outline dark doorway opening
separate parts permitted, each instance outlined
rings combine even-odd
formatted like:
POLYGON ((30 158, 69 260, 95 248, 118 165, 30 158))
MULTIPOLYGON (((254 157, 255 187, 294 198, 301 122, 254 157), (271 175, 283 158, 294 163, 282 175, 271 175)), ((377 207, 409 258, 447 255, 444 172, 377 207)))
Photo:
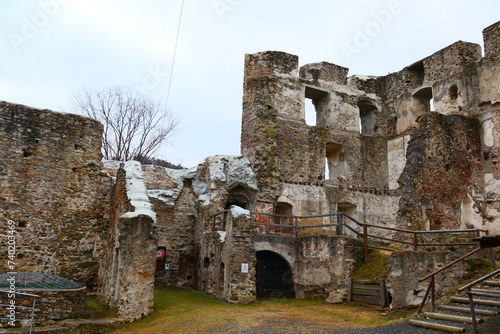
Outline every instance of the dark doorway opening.
POLYGON ((293 276, 290 268, 287 262, 280 256, 274 252, 266 251, 260 251, 256 253, 257 258, 256 275, 257 298, 295 298, 295 293, 293 281, 293 276))

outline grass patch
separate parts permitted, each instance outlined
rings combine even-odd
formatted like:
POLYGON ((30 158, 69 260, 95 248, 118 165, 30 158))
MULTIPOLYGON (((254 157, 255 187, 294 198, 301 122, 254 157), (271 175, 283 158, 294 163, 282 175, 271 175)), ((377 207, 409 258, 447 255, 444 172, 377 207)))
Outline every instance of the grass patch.
POLYGON ((378 307, 359 303, 329 304, 322 301, 289 299, 259 299, 257 303, 249 305, 235 305, 226 303, 197 291, 186 289, 158 289, 155 293, 154 313, 147 318, 122 326, 117 329, 106 332, 116 334, 125 333, 129 334, 184 333, 239 333, 243 331, 261 330, 265 327, 268 332, 296 332, 298 328, 306 331, 329 331, 336 328, 352 328, 375 327, 399 321, 407 317, 412 311, 389 312, 378 307))
POLYGON ((382 250, 370 249, 369 251, 368 260, 366 263, 362 262, 357 265, 352 275, 351 274, 352 279, 361 280, 374 280, 386 278, 388 274, 388 260, 391 252, 382 250))
POLYGON ((476 279, 481 277, 487 274, 492 271, 493 271, 493 265, 491 259, 479 258, 477 259, 471 259, 466 261, 467 265, 467 270, 469 277, 476 279))
POLYGON ((94 299, 87 299, 85 302, 84 310, 82 318, 85 319, 113 318, 117 317, 117 312, 113 310, 105 303, 101 301, 94 299))

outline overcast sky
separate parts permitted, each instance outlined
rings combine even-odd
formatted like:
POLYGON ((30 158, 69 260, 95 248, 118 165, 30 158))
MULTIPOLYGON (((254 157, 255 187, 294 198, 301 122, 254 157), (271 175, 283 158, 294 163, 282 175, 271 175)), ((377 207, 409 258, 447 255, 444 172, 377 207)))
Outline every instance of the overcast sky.
MULTIPOLYGON (((500 0, 412 0, 343 0, 185 0, 168 105, 182 120, 179 131, 172 141, 159 152, 159 157, 189 167, 196 165, 207 156, 220 154, 239 155, 241 110, 244 54, 276 49, 298 55, 300 64, 325 61, 348 67, 349 74, 382 75, 399 70, 459 40, 482 44, 482 29, 500 20, 500 0)), ((60 111, 71 111, 71 96, 84 87, 100 88, 116 85, 140 88, 153 98, 166 101, 182 0, 2 0, 0 6, 1 43, 0 48, 0 100, 60 111)))

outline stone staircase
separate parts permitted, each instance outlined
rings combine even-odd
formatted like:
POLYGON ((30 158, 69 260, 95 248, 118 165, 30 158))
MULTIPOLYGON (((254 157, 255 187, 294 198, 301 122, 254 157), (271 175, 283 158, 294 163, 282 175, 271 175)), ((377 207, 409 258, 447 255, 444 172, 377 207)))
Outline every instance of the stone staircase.
MULTIPOLYGON (((469 301, 469 296, 466 291, 462 296, 452 296, 446 304, 438 305, 439 313, 433 312, 426 312, 417 316, 409 322, 411 325, 434 330, 438 332, 453 333, 465 333, 463 332, 473 333, 473 319, 471 312, 469 301)), ((476 320, 479 327, 486 317, 500 315, 500 277, 497 275, 496 277, 483 282, 479 287, 471 289, 474 303, 474 309, 476 316, 476 320)))

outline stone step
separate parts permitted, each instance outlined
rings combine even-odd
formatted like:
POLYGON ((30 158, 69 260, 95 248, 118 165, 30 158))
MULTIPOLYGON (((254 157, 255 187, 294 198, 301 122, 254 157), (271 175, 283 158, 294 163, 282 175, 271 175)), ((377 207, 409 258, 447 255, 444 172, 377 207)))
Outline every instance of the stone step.
MULTIPOLYGON (((466 307, 462 307, 447 305, 441 305, 438 307, 442 310, 445 310, 454 312, 463 313, 471 313, 470 308, 466 307)), ((475 311, 476 315, 489 316, 495 316, 499 314, 499 312, 497 311, 484 310, 480 309, 475 309, 475 311)))
POLYGON ((465 332, 465 328, 461 327, 452 326, 424 321, 411 319, 409 322, 410 325, 426 328, 431 329, 437 330, 449 333, 460 333, 465 332))
MULTIPOLYGON (((491 306, 496 307, 500 307, 500 301, 487 300, 481 299, 474 299, 474 304, 478 305, 491 306)), ((458 303, 468 304, 469 302, 469 298, 461 297, 451 297, 450 300, 451 302, 458 303)))
MULTIPOLYGON (((473 322, 472 317, 459 316, 441 313, 427 312, 425 312, 424 315, 425 317, 439 320, 443 320, 455 322, 472 324, 473 322)), ((476 318, 477 323, 480 323, 484 321, 482 318, 476 318)))

